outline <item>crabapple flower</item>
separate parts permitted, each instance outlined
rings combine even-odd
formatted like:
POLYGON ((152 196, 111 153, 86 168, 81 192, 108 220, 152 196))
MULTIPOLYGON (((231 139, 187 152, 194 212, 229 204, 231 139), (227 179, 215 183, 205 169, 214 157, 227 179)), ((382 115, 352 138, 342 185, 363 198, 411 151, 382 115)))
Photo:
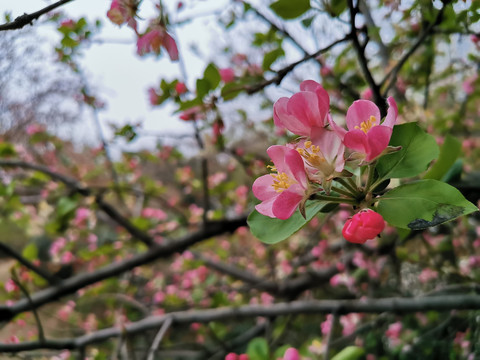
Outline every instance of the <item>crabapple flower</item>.
POLYGON ((385 226, 385 222, 382 216, 373 210, 366 209, 355 214, 352 218, 347 220, 342 230, 342 234, 347 241, 354 243, 362 244, 369 240, 373 239, 379 235, 383 230, 385 226))
POLYGON ((185 84, 185 83, 178 81, 175 86, 175 90, 178 95, 186 93, 188 90, 185 84))
POLYGON ((389 107, 385 120, 380 124, 381 117, 379 108, 372 102, 368 100, 357 100, 349 107, 346 117, 346 122, 348 131, 339 126, 329 116, 328 120, 333 129, 343 140, 345 146, 359 153, 364 155, 366 162, 372 161, 382 154, 387 147, 398 115, 398 109, 395 101, 391 96, 387 100, 389 107))
POLYGON ((233 69, 231 68, 222 68, 224 69, 219 69, 219 73, 223 82, 225 83, 229 83, 234 81, 235 77, 235 74, 233 69))
POLYGON ((309 137, 313 131, 324 127, 328 124, 327 119, 329 108, 329 96, 325 89, 319 84, 312 80, 305 80, 300 85, 300 92, 294 94, 291 98, 283 97, 277 100, 274 106, 274 122, 276 126, 282 129, 287 129, 297 135, 305 136, 309 137))
POLYGON ((172 61, 178 60, 178 49, 175 40, 167 33, 166 29, 160 26, 157 26, 138 38, 137 43, 137 52, 139 55, 143 55, 147 53, 154 53, 159 55, 161 51, 161 47, 165 48, 169 56, 172 61))
POLYGON ((120 26, 124 23, 127 23, 128 26, 135 30, 136 30, 137 26, 136 20, 134 18, 137 8, 137 4, 135 0, 113 0, 110 8, 107 13, 107 17, 114 23, 120 26))
POLYGON ((310 195, 310 191, 304 164, 303 159, 297 151, 288 147, 279 145, 273 145, 266 150, 275 165, 271 169, 277 173, 265 175, 258 178, 254 183, 252 188, 254 195, 263 202, 256 206, 256 210, 260 213, 267 216, 284 220, 289 218, 295 211, 310 195))
POLYGON ((300 358, 298 350, 294 348, 288 348, 285 352, 283 359, 284 360, 299 360, 300 358))
POLYGON ((298 143, 297 150, 304 160, 309 179, 322 184, 324 189, 328 194, 333 178, 341 175, 344 168, 345 161, 344 156, 345 147, 336 132, 322 128, 317 128, 311 132, 311 140, 307 141, 303 140, 298 143))

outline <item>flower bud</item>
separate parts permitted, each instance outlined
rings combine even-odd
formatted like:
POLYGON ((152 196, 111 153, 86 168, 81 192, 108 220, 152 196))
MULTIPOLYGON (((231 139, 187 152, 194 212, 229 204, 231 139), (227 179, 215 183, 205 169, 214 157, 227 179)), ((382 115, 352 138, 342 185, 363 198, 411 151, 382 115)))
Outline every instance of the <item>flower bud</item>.
POLYGON ((366 241, 374 238, 379 235, 381 231, 383 231, 385 224, 383 217, 379 214, 372 210, 368 209, 361 211, 353 216, 353 217, 347 220, 341 233, 348 242, 363 244, 366 241))
POLYGON ((284 360, 298 360, 300 359, 298 350, 294 348, 288 348, 285 353, 283 359, 284 360))

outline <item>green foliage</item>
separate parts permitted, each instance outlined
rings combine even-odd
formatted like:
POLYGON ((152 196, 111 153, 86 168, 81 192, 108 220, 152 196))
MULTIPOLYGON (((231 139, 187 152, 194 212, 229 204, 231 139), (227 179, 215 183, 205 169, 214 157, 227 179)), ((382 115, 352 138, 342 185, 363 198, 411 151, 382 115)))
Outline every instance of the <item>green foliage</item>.
POLYGON ((294 19, 300 16, 306 12, 311 8, 310 4, 310 0, 298 0, 294 1, 288 0, 278 0, 270 5, 270 8, 279 16, 284 19, 288 20, 289 19, 294 19))
POLYGON ((377 210, 389 224, 402 228, 416 230, 426 229, 428 227, 435 226, 473 212, 478 211, 477 207, 465 199, 461 193, 452 186, 436 180, 422 180, 402 185, 389 191, 379 199, 377 210))
POLYGON ((317 201, 311 201, 306 203, 306 218, 303 218, 298 209, 288 220, 282 220, 262 215, 255 210, 249 215, 247 222, 253 235, 257 237, 261 241, 268 244, 274 244, 286 239, 295 233, 308 223, 326 204, 325 202, 317 201))
POLYGON ((400 151, 384 156, 378 160, 376 168, 379 179, 399 178, 412 177, 417 175, 426 170, 431 161, 437 158, 439 151, 435 139, 430 135, 426 133, 415 123, 409 123, 398 125, 394 127, 389 146, 402 146, 400 151))
POLYGON ((442 180, 450 169, 451 169, 461 152, 461 144, 459 140, 451 135, 446 135, 444 142, 440 149, 440 154, 437 161, 423 177, 425 179, 429 179, 442 180))
POLYGON ((348 346, 345 348, 333 357, 332 356, 332 360, 357 360, 362 359, 365 354, 365 352, 363 348, 356 346, 348 346))
POLYGON ((254 338, 248 343, 247 350, 246 352, 249 357, 250 360, 269 360, 269 347, 267 342, 265 338, 254 338))

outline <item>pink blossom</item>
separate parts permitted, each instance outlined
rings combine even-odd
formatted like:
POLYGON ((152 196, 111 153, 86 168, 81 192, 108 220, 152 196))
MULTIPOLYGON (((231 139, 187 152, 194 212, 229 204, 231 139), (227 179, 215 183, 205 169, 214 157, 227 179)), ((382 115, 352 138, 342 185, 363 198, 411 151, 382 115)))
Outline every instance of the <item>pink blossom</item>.
POLYGON ((378 236, 385 226, 385 222, 382 216, 374 211, 369 209, 366 209, 359 212, 346 222, 341 233, 347 241, 361 244, 378 236))
POLYGON ((328 314, 325 321, 321 323, 321 331, 324 336, 328 335, 330 333, 333 322, 333 316, 332 314, 328 314))
POLYGON ((163 27, 156 27, 138 38, 137 43, 137 52, 139 55, 143 55, 147 53, 154 53, 159 55, 163 46, 169 55, 171 61, 178 60, 178 49, 175 41, 167 32, 163 27))
POLYGON ((396 102, 391 96, 387 100, 389 107, 385 121, 380 124, 381 115, 379 109, 373 102, 366 100, 357 100, 349 107, 346 117, 346 122, 348 131, 340 127, 329 117, 330 124, 344 142, 345 146, 365 156, 368 163, 376 158, 387 148, 398 113, 396 102))
POLYGON ((18 286, 16 284, 12 279, 8 279, 5 283, 4 286, 5 290, 9 293, 18 290, 18 286))
POLYGON ((362 99, 368 100, 372 100, 373 96, 373 93, 371 88, 369 87, 363 91, 361 95, 362 99))
POLYGON ((45 132, 45 127, 42 125, 34 123, 35 124, 31 124, 26 127, 26 133, 30 136, 31 136, 37 133, 45 132))
POLYGON ((151 87, 148 89, 149 101, 152 106, 158 105, 159 101, 159 96, 156 91, 153 87, 151 87))
POLYGON ((462 87, 464 91, 467 95, 471 95, 475 90, 475 89, 474 85, 478 77, 478 75, 476 74, 468 78, 462 83, 462 87))
POLYGON ((123 25, 121 24, 127 23, 127 25, 133 29, 136 29, 137 25, 134 17, 137 5, 135 0, 113 0, 110 8, 107 13, 107 17, 114 23, 118 25, 123 25))
POLYGON ((419 274, 418 278, 421 283, 426 283, 431 280, 436 279, 438 276, 438 272, 433 270, 429 268, 426 268, 422 270, 423 271, 419 274))
POLYGON ((183 120, 186 121, 197 120, 201 120, 205 119, 205 114, 204 109, 200 106, 194 106, 182 112, 179 117, 183 120))
POLYGON ((90 215, 90 210, 86 208, 82 207, 81 207, 76 210, 75 217, 73 221, 73 224, 78 227, 83 226, 85 225, 87 220, 90 215))
POLYGON ((351 313, 347 315, 345 315, 340 317, 340 322, 343 328, 342 333, 343 336, 347 336, 353 333, 356 329, 357 324, 360 322, 360 318, 361 318, 360 314, 356 313, 351 313))
POLYGON ((184 83, 179 81, 179 82, 176 83, 175 88, 176 93, 180 95, 188 91, 188 90, 185 84, 184 83))
POLYGON ((299 360, 300 358, 298 350, 294 348, 288 348, 285 353, 283 359, 284 360, 299 360))
POLYGON ((389 339, 394 340, 398 340, 400 337, 401 332, 403 327, 401 322, 397 322, 390 324, 385 334, 389 339))
POLYGON ((313 80, 305 80, 300 85, 300 92, 296 93, 290 98, 285 97, 278 99, 274 105, 274 122, 276 126, 282 129, 287 129, 295 134, 303 136, 310 136, 313 129, 323 128, 327 123, 327 117, 329 109, 329 98, 328 94, 322 86, 313 80))
POLYGON ((278 172, 275 174, 270 174, 262 176, 255 181, 252 188, 254 195, 263 202, 256 206, 256 210, 262 214, 273 218, 286 219, 290 217, 295 211, 302 201, 306 200, 310 194, 309 186, 302 158, 298 152, 285 146, 275 145, 268 148, 267 152, 274 164, 272 170, 278 172))
POLYGON ((238 360, 238 355, 234 353, 230 353, 225 356, 225 360, 238 360))
POLYGON ((249 360, 249 356, 246 354, 241 354, 238 356, 238 360, 249 360))
POLYGON ((310 134, 311 140, 307 141, 303 140, 298 143, 297 150, 304 160, 309 179, 313 181, 321 184, 327 193, 329 192, 332 180, 336 177, 340 175, 344 168, 345 161, 344 156, 345 147, 336 132, 322 128, 313 128, 310 134))
POLYGON ((141 215, 146 218, 160 220, 160 221, 165 220, 166 220, 168 216, 164 211, 160 209, 150 208, 144 208, 142 211, 141 215))
POLYGON ((71 29, 74 29, 75 27, 75 22, 71 19, 66 19, 68 20, 64 20, 60 23, 60 27, 71 29))
POLYGON ((235 74, 233 69, 231 68, 222 68, 224 69, 219 69, 219 73, 221 78, 224 83, 229 83, 234 81, 235 79, 235 74))

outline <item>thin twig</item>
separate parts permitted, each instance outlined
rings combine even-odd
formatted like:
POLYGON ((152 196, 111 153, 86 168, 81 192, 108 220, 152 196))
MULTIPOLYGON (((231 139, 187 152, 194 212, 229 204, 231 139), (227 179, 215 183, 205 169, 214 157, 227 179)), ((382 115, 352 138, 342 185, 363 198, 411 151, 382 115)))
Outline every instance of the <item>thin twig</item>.
POLYGON ((149 350, 148 357, 147 355, 147 360, 152 360, 154 359, 154 355, 160 344, 167 330, 168 330, 172 323, 172 319, 171 317, 167 317, 155 337, 149 350))
POLYGON ((100 330, 76 338, 28 342, 13 344, 0 344, 0 352, 9 353, 38 349, 76 349, 84 347, 90 344, 102 342, 113 337, 118 337, 124 332, 129 335, 136 334, 155 329, 162 325, 168 317, 172 319, 172 324, 186 325, 196 322, 205 323, 230 319, 243 319, 261 317, 269 318, 278 316, 308 314, 322 314, 335 313, 339 315, 350 313, 382 313, 386 312, 399 313, 411 313, 428 311, 474 310, 480 310, 480 295, 449 295, 447 296, 368 299, 348 300, 336 300, 296 301, 285 303, 278 303, 267 305, 249 305, 229 307, 222 307, 214 309, 192 310, 174 312, 163 315, 154 315, 136 322, 129 323, 122 329, 115 327, 100 330))
POLYGON ((31 25, 33 21, 37 19, 41 16, 69 2, 74 0, 61 0, 36 12, 30 14, 26 14, 26 13, 22 15, 17 17, 14 21, 4 24, 0 25, 0 31, 20 29, 29 24, 31 25))

